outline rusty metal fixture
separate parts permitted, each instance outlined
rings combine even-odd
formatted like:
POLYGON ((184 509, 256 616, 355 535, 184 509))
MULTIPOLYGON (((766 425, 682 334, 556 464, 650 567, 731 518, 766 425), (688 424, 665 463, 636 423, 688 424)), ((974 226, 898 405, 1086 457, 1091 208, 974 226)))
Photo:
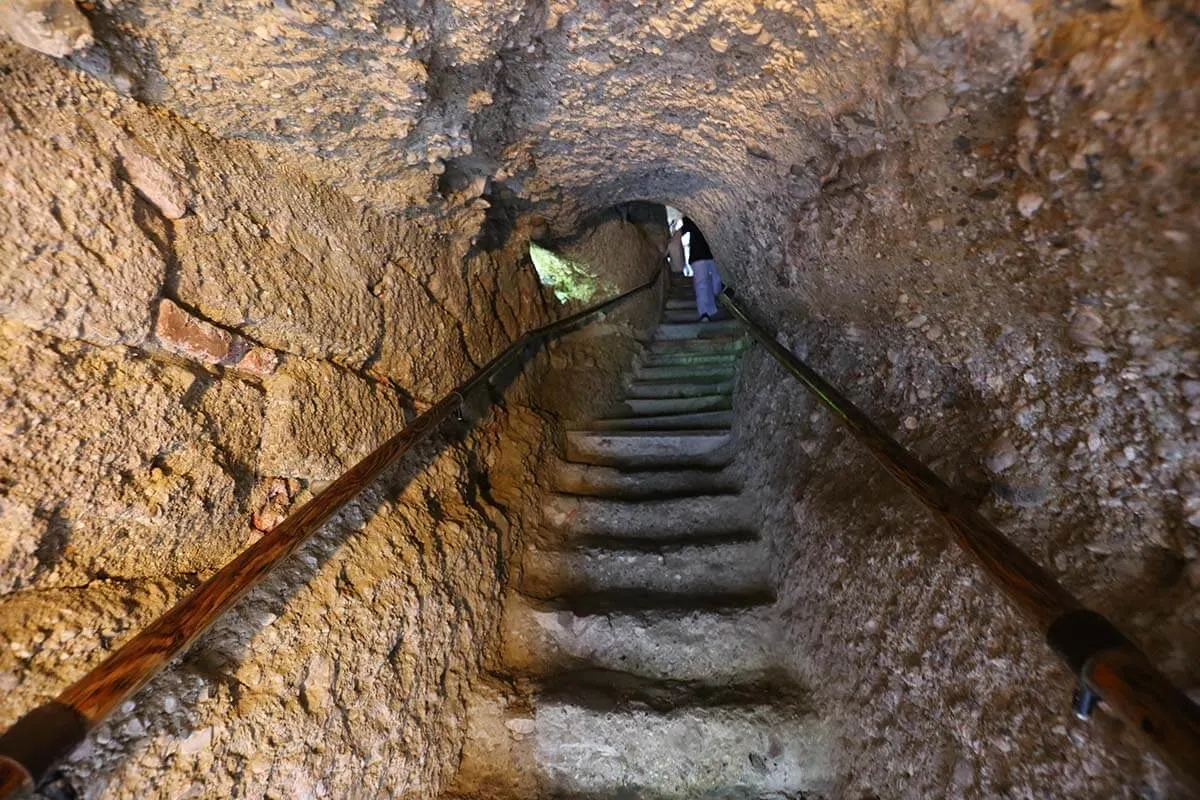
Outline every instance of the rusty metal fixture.
POLYGON ((460 414, 468 398, 480 397, 483 404, 491 403, 491 388, 501 388, 544 343, 590 322, 591 318, 658 284, 661 270, 653 279, 609 300, 527 333, 455 389, 331 483, 324 491, 286 518, 184 598, 52 700, 28 712, 0 736, 0 800, 37 784, 59 760, 71 753, 97 725, 184 650, 232 606, 315 533, 321 525, 362 492, 380 474, 452 416, 460 414))
POLYGON ((1066 664, 1078 682, 1073 708, 1078 717, 1087 717, 1098 701, 1106 703, 1116 714, 1138 731, 1180 778, 1200 793, 1200 708, 1151 664, 1148 658, 1105 617, 1086 608, 1038 564, 978 512, 972 502, 941 479, 789 349, 779 344, 767 329, 753 320, 728 288, 719 298, 722 305, 744 324, 769 353, 819 399, 892 475, 953 531, 955 541, 976 561, 992 582, 1046 636, 1047 642, 1066 664))

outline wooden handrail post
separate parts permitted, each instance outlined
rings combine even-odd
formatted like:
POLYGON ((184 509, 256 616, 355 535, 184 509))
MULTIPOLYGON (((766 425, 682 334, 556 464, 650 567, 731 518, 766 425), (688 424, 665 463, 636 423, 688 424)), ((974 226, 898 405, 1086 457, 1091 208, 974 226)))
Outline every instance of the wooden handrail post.
POLYGON ((207 580, 48 703, 31 710, 0 736, 0 800, 37 784, 58 761, 73 751, 93 728, 190 645, 224 613, 313 535, 327 520, 358 495, 386 469, 458 411, 467 395, 486 384, 510 362, 553 338, 655 285, 661 277, 661 270, 652 279, 609 300, 527 333, 416 419, 332 482, 327 488, 247 548, 207 580))
POLYGON ((1085 717, 1091 710, 1090 695, 1105 702, 1119 716, 1138 730, 1181 779, 1200 791, 1200 708, 1153 666, 1147 657, 1106 618, 1086 608, 1029 556, 975 510, 974 505, 934 473, 796 355, 778 343, 766 328, 753 320, 727 287, 719 299, 723 306, 744 323, 761 345, 819 399, 892 476, 901 483, 953 532, 955 541, 974 559, 994 585, 1044 634, 1048 643, 1077 678, 1080 691, 1076 712, 1085 717))

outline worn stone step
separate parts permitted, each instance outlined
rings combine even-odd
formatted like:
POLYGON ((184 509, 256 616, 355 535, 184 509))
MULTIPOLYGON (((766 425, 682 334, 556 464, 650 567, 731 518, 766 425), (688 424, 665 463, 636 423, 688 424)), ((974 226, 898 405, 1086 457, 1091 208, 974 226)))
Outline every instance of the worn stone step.
POLYGON ((577 670, 550 677, 527 703, 497 692, 475 698, 470 705, 463 767, 446 797, 450 800, 790 800, 826 792, 832 783, 832 731, 813 714, 806 695, 786 682, 770 680, 725 687, 695 682, 650 680, 619 671, 577 670), (680 749, 687 763, 676 763, 680 749), (574 759, 598 762, 579 766, 574 759))
POLYGON ((637 416, 660 416, 664 415, 726 410, 732 408, 732 397, 728 394, 712 394, 687 398, 650 398, 646 399, 626 398, 607 409, 604 418, 609 419, 613 418, 637 416))
POLYGON ((714 685, 701 681, 682 681, 647 678, 626 672, 600 669, 578 669, 544 677, 538 683, 537 696, 551 698, 598 710, 613 710, 634 705, 663 713, 693 707, 750 706, 769 701, 800 711, 810 709, 810 696, 782 670, 765 674, 752 682, 714 685))
POLYGON ((662 366, 656 365, 640 365, 635 368, 634 375, 638 380, 653 381, 678 381, 687 382, 700 379, 714 379, 724 381, 732 381, 734 377, 734 366, 732 361, 725 361, 712 364, 692 363, 662 366))
POLYGON ((673 340, 687 340, 739 335, 745 333, 745 328, 739 320, 719 320, 719 321, 680 323, 661 323, 655 331, 655 337, 656 341, 673 340))
POLYGON ((777 669, 775 624, 772 605, 719 609, 627 611, 578 615, 565 608, 541 607, 513 592, 505 604, 503 658, 508 668, 525 675, 550 675, 573 669, 596 668, 621 671, 657 679, 700 681, 714 685, 753 682, 777 669))
POLYGON ((636 379, 627 384, 625 399, 655 399, 686 398, 733 393, 734 381, 729 379, 698 377, 686 381, 653 381, 636 379))
POLYGON ((655 598, 658 604, 677 598, 676 608, 686 606, 689 599, 706 598, 732 605, 757 604, 772 597, 767 548, 762 541, 729 541, 703 546, 680 545, 659 547, 653 550, 637 550, 587 547, 565 550, 529 549, 523 561, 521 591, 529 596, 546 600, 558 598, 609 598, 639 602, 655 598))
POLYGON ((699 353, 704 354, 736 354, 741 352, 749 346, 749 338, 744 335, 722 335, 703 338, 669 339, 656 339, 649 344, 649 352, 655 354, 699 353))
POLYGON ((774 595, 764 590, 740 592, 728 591, 714 592, 702 595, 667 591, 651 591, 643 589, 609 590, 569 595, 546 599, 530 597, 548 608, 564 610, 580 616, 587 616, 616 613, 645 613, 658 612, 677 613, 697 611, 711 611, 726 612, 732 609, 765 605, 774 601, 774 595))
POLYGON ((708 366, 726 366, 732 369, 737 363, 739 354, 733 353, 688 352, 684 351, 675 353, 646 353, 640 360, 639 366, 648 368, 689 365, 708 366))
POLYGON ((705 412, 609 418, 594 421, 577 427, 581 430, 615 430, 620 431, 643 430, 656 430, 660 431, 712 429, 727 430, 732 427, 733 415, 731 409, 705 412))
POLYGON ((695 311, 697 308, 693 292, 689 291, 685 294, 681 293, 668 295, 665 305, 665 310, 688 310, 695 311))
POLYGON ((605 466, 598 466, 559 461, 552 473, 552 487, 556 492, 587 496, 626 499, 682 497, 704 494, 732 494, 738 491, 740 483, 731 472, 724 470, 681 470, 627 471, 605 466))
POLYGON ((664 310, 661 316, 661 321, 669 323, 689 323, 698 321, 699 317, 699 310, 693 306, 692 308, 680 308, 676 309, 668 308, 664 310))
POLYGON ((727 451, 731 436, 727 431, 567 431, 566 436, 566 458, 570 461, 628 468, 667 467, 674 465, 701 466, 718 466, 726 464, 732 459, 727 451))
POLYGON ((636 500, 630 501, 557 494, 546 497, 543 508, 543 525, 546 530, 558 531, 569 537, 604 537, 612 539, 633 539, 672 540, 694 537, 754 532, 756 526, 755 511, 744 497, 737 495, 703 495, 681 498, 636 500))
POLYGON ((831 736, 825 725, 809 713, 766 701, 744 706, 694 706, 663 713, 632 704, 601 711, 563 699, 547 697, 539 701, 534 718, 535 755, 552 793, 558 796, 600 798, 636 797, 640 800, 756 800, 769 797, 796 797, 828 788, 831 777, 831 736))

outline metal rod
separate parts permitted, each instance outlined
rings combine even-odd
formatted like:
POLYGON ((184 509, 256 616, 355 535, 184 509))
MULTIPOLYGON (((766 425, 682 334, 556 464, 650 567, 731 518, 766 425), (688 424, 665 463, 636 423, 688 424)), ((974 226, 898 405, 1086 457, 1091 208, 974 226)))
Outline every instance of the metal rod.
POLYGON ((1200 787, 1200 709, 1151 664, 1145 655, 1105 617, 1087 609, 1039 565, 974 509, 974 504, 935 474, 790 350, 780 345, 765 327, 753 320, 728 289, 719 297, 721 304, 743 323, 771 355, 813 393, 860 442, 867 447, 880 464, 949 527, 961 548, 971 555, 995 585, 1046 637, 1049 644, 1076 676, 1084 690, 1094 694, 1142 734, 1169 765, 1193 788, 1200 787))
POLYGON ((314 534, 322 524, 363 491, 379 475, 458 410, 464 397, 493 378, 504 366, 531 350, 658 283, 661 271, 651 280, 607 301, 527 333, 411 423, 332 482, 324 491, 294 512, 91 670, 49 702, 27 713, 0 736, 0 798, 7 798, 20 789, 35 786, 59 760, 73 751, 91 730, 207 630, 217 619, 314 534))

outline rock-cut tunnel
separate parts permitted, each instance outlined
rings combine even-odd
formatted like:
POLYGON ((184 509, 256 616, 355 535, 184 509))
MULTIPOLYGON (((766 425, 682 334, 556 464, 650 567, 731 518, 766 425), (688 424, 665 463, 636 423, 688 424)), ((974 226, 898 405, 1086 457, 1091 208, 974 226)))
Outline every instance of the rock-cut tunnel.
POLYGON ((1191 689, 1200 684, 1200 363, 1196 269, 1200 26, 1185 4, 1162 2, 691 0, 687 2, 198 2, 10 0, 0 13, 0 703, 0 775, 37 771, 35 795, 47 798, 550 798, 1189 797, 1200 731, 1191 689), (667 266, 669 206, 696 221, 732 294, 703 322, 691 279, 667 266), (223 612, 193 631, 196 596, 223 612), (910 456, 940 478, 896 467, 910 456), (281 556, 269 573, 253 553, 281 556))

